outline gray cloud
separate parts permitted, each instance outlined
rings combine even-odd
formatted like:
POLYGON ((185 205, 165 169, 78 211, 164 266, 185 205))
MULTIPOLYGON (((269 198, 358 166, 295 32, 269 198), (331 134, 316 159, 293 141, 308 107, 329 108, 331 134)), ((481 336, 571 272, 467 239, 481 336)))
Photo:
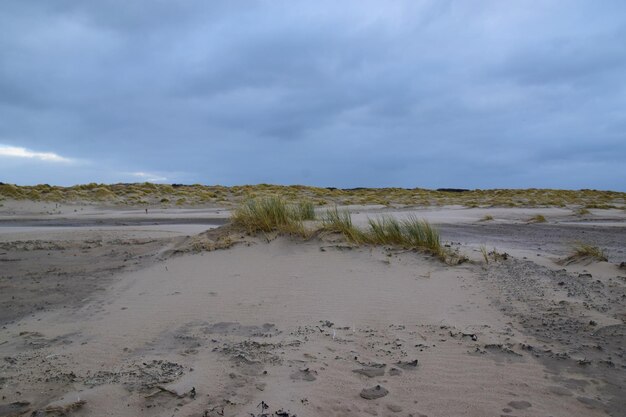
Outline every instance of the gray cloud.
POLYGON ((127 2, 117 1, 5 1, 0 19, 0 144, 52 152, 89 163, 69 168, 0 162, 0 179, 19 183, 48 182, 133 181, 132 172, 170 181, 232 184, 266 182, 342 186, 375 186, 548 187, 626 189, 626 171, 619 159, 626 149, 626 46, 626 7, 620 1, 481 2, 437 1, 272 2, 244 1, 127 2))

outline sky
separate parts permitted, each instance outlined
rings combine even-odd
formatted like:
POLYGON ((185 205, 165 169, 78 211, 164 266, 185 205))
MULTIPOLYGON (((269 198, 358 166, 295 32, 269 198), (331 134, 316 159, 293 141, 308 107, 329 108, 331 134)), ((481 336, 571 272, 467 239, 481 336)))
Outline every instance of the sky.
POLYGON ((9 183, 70 185, 84 183, 149 182, 232 185, 265 183, 344 187, 556 188, 626 190, 626 3, 622 0, 513 0, 247 1, 3 0, 0 9, 0 181, 9 183))

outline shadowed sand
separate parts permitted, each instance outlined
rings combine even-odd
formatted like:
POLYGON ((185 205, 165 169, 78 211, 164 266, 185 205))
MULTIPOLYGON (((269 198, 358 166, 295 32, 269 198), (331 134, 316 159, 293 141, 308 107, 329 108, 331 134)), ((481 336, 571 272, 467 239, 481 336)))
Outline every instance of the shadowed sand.
MULTIPOLYGON (((439 225, 444 240, 467 255, 472 261, 452 268, 427 255, 400 249, 349 245, 333 234, 303 241, 273 236, 249 237, 224 227, 197 235, 193 218, 209 219, 210 215, 182 211, 155 219, 156 225, 111 226, 115 219, 139 217, 142 211, 93 213, 108 223, 98 227, 52 228, 0 228, 0 298, 3 326, 0 330, 0 415, 62 415, 245 416, 262 414, 261 402, 267 403, 270 414, 308 416, 501 416, 591 416, 620 415, 625 405, 626 271, 619 269, 626 245, 624 213, 605 209, 585 219, 572 218, 571 211, 545 208, 546 224, 525 224, 537 209, 464 209, 450 208, 413 211, 439 225), (609 261, 561 266, 555 262, 568 253, 567 241, 588 237, 607 250, 609 261), (507 259, 485 264, 478 249, 483 243, 511 255, 507 259), (489 213, 494 221, 479 221, 489 213)), ((401 217, 408 211, 353 206, 355 224, 384 212, 401 217)), ((46 216, 24 211, 20 217, 31 220, 46 216)), ((214 218, 226 219, 229 213, 221 210, 214 218)))

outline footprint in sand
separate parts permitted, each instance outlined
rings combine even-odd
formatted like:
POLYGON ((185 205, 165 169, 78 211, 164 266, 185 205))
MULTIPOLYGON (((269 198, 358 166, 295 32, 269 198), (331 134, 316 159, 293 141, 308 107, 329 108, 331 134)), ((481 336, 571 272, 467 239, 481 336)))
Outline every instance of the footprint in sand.
POLYGON ((392 412, 394 413, 398 413, 402 411, 403 410, 401 406, 394 404, 387 404, 387 409, 392 412))
POLYGON ((405 370, 414 370, 417 368, 418 364, 418 360, 416 359, 412 361, 399 361, 395 364, 396 366, 405 370))
POLYGON ((402 371, 400 369, 396 368, 391 368, 389 371, 389 375, 392 376, 398 376, 402 374, 402 371))
POLYGON ((532 405, 530 402, 526 401, 512 401, 508 403, 508 405, 515 409, 520 410, 526 409, 532 406, 532 405))
POLYGON ((316 376, 313 374, 316 374, 316 371, 312 371, 308 368, 305 369, 296 371, 289 376, 293 380, 300 380, 307 381, 311 382, 316 380, 316 376))
POLYGON ((352 372, 363 375, 369 378, 375 377, 382 376, 384 375, 385 371, 384 367, 371 367, 367 366, 369 367, 365 367, 353 370, 352 372))

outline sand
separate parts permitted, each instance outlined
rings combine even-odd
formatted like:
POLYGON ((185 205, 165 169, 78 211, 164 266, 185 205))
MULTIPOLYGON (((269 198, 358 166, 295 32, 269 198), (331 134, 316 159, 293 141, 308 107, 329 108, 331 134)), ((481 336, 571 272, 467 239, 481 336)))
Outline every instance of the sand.
POLYGON ((0 218, 0 415, 140 416, 258 416, 263 414, 285 416, 620 416, 626 408, 626 272, 617 265, 626 259, 626 215, 616 210, 599 210, 581 219, 562 209, 383 209, 379 207, 353 207, 355 223, 362 224, 370 216, 386 214, 402 217, 414 212, 439 226, 444 240, 472 259, 462 265, 448 266, 425 254, 384 247, 355 247, 332 235, 306 241, 274 236, 249 237, 226 228, 214 229, 229 216, 226 209, 173 210, 163 213, 86 207, 48 215, 38 204, 14 204, 0 218), (610 261, 558 264, 568 253, 568 242, 585 238, 606 249, 610 261), (478 249, 483 244, 509 254, 506 260, 485 264, 478 249), (535 213, 545 215, 547 223, 526 224, 535 213), (101 224, 88 223, 87 217, 97 218, 101 224), (36 223, 53 217, 55 224, 36 223), (494 221, 479 221, 488 213, 494 221), (147 215, 153 224, 141 223, 147 215))

